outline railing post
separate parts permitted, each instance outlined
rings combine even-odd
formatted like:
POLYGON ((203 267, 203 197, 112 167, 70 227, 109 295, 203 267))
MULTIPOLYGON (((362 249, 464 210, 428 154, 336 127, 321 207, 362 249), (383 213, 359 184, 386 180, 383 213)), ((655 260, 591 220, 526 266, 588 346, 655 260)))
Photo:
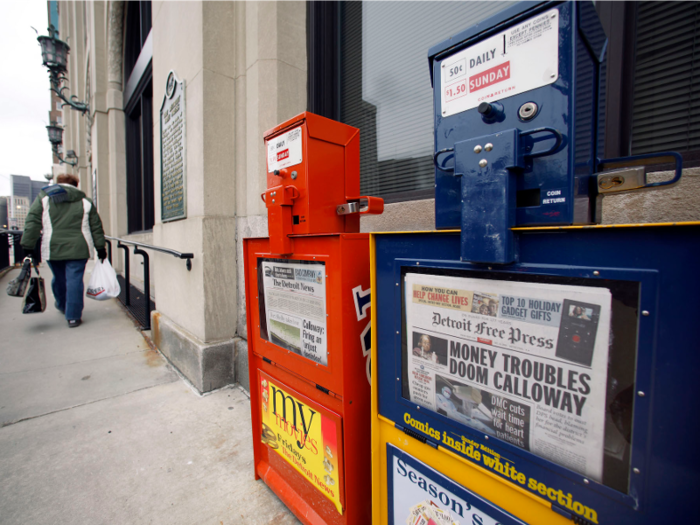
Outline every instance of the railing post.
POLYGON ((22 234, 13 234, 14 260, 14 264, 22 264, 22 262, 25 257, 25 253, 23 248, 20 243, 21 238, 22 234))
POLYGON ((149 257, 147 253, 135 246, 134 250, 134 254, 143 255, 144 273, 144 284, 145 306, 146 313, 145 324, 142 328, 144 330, 150 330, 151 326, 150 319, 151 308, 150 291, 150 272, 149 257))
POLYGON ((113 266, 112 253, 112 247, 111 242, 109 239, 105 239, 106 245, 107 247, 108 259, 111 265, 113 266))
POLYGON ((129 258, 130 256, 128 246, 118 242, 117 247, 124 249, 125 261, 125 299, 124 306, 130 306, 130 263, 129 258))
POLYGON ((0 236, 0 271, 10 266, 10 261, 9 250, 10 248, 8 238, 9 234, 2 233, 0 236))

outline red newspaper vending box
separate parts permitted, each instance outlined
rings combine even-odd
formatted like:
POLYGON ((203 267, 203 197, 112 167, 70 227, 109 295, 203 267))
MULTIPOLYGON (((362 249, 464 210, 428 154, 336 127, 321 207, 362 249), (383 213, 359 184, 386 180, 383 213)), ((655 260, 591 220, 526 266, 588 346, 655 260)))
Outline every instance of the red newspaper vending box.
POLYGON ((304 524, 363 524, 371 522, 370 393, 369 373, 370 323, 369 235, 359 233, 359 214, 383 212, 383 199, 359 196, 359 129, 306 112, 264 133, 267 152, 267 191, 261 195, 268 210, 269 238, 244 239, 246 302, 253 439, 256 479, 262 478, 304 524))

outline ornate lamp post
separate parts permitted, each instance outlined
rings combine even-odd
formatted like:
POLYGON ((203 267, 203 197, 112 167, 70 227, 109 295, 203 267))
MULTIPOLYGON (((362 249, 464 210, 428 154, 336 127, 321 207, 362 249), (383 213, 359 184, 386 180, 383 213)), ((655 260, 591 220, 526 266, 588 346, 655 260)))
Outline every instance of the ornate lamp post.
POLYGON ((51 122, 50 126, 46 126, 48 132, 49 140, 51 143, 53 152, 59 160, 59 163, 64 163, 72 166, 76 166, 78 162, 78 158, 73 150, 68 151, 65 160, 58 151, 58 146, 62 144, 62 139, 63 129, 54 122, 51 122))
POLYGON ((67 105, 84 114, 89 111, 89 104, 78 100, 76 96, 72 95, 68 99, 64 93, 68 88, 62 85, 67 79, 64 74, 67 70, 67 62, 69 50, 69 46, 64 42, 57 38, 57 32, 53 25, 48 28, 49 36, 39 36, 38 40, 41 45, 43 65, 49 69, 51 88, 64 103, 63 106, 67 105))
POLYGON ((63 128, 57 125, 53 120, 50 125, 45 127, 47 128, 49 140, 52 145, 57 147, 58 145, 62 144, 62 140, 63 128))

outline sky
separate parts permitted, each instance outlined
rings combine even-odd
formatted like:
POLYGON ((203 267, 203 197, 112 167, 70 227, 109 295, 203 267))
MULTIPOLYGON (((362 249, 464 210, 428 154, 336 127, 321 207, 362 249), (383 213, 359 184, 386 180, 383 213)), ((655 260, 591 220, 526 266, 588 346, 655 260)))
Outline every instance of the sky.
POLYGON ((47 34, 48 20, 46 0, 0 0, 0 196, 10 195, 10 174, 27 175, 34 179, 45 181, 43 174, 51 172, 52 162, 51 148, 45 126, 49 124, 50 97, 48 72, 42 65, 41 52, 33 26, 41 34, 47 34))

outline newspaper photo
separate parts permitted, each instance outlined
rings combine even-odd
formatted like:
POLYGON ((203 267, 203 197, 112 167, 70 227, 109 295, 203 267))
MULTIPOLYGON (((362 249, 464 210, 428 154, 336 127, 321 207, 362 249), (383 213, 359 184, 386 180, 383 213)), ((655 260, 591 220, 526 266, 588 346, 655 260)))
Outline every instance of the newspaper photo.
POLYGON ((266 324, 266 334, 261 330, 261 337, 283 348, 323 365, 327 365, 326 291, 325 266, 321 263, 306 264, 301 261, 293 262, 266 261, 261 261, 262 269, 262 280, 264 300, 264 316, 266 324))
POLYGON ((604 446, 605 404, 612 296, 607 288, 515 282, 408 273, 405 277, 406 350, 405 361, 408 373, 408 395, 411 401, 490 436, 496 437, 597 481, 602 481, 604 446))

